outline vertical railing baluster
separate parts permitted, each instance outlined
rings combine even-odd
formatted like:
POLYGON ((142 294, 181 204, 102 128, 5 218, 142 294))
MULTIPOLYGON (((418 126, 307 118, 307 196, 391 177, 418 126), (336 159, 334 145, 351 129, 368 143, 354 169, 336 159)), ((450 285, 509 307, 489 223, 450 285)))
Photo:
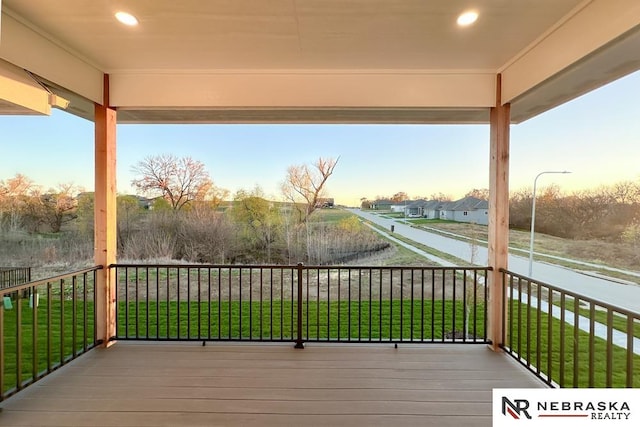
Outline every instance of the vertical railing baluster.
POLYGON ((565 311, 566 295, 563 291, 560 294, 560 335, 559 376, 559 385, 562 389, 565 384, 565 319, 565 311))
MULTIPOLYGON (((72 291, 72 326, 71 324, 72 332, 72 358, 75 358, 76 354, 77 342, 77 277, 73 276, 71 281, 72 291)), ((35 295, 32 296, 33 302, 33 306, 35 310, 35 295)))
POLYGON ((441 319, 441 342, 445 343, 446 320, 446 273, 447 269, 445 267, 442 271, 442 296, 441 319))
POLYGON ((164 267, 165 271, 166 293, 166 336, 167 340, 172 338, 171 330, 170 317, 171 310, 170 283, 170 271, 169 267, 164 267))
MULTIPOLYGON (((252 338, 252 323, 253 319, 252 312, 252 302, 253 286, 252 288, 253 282, 253 268, 249 266, 249 321, 249 340, 253 339, 252 338)), ((241 286, 242 288, 242 283, 241 286)))
POLYGON ((149 269, 148 265, 145 269, 145 281, 146 287, 145 292, 146 290, 145 299, 145 308, 146 314, 145 318, 146 322, 145 338, 150 338, 150 316, 149 312, 150 308, 149 301, 149 269))
POLYGON ((307 275, 307 279, 304 286, 306 290, 304 299, 306 300, 307 313, 306 318, 306 335, 309 340, 310 336, 310 332, 311 326, 309 309, 310 305, 310 281, 308 275, 310 270, 306 270, 307 275))
MULTIPOLYGON (((485 270, 484 273, 483 297, 483 326, 484 334, 483 338, 485 342, 487 341, 488 333, 488 292, 488 270, 485 270)), ((505 329, 503 327, 503 334, 505 329)), ((505 342, 503 339, 503 343, 505 342)), ((498 274, 498 272, 495 273, 498 274)), ((504 302, 503 305, 504 308, 504 302)), ((504 294, 504 289, 503 292, 504 294)))
POLYGON ((526 328, 526 351, 527 367, 530 367, 531 363, 531 280, 526 280, 527 292, 527 303, 526 307, 527 311, 526 316, 527 321, 526 328))
POLYGON ((242 340, 242 267, 238 268, 238 303, 239 307, 238 312, 238 338, 241 342, 242 340))
POLYGON ((212 307, 212 268, 207 266, 207 336, 208 340, 212 340, 212 311, 211 313, 212 307))
POLYGON ((573 333, 574 331, 573 340, 573 387, 578 389, 579 385, 579 359, 580 355, 579 348, 580 329, 579 324, 579 308, 580 310, 579 302, 579 298, 575 297, 574 300, 574 324, 573 333))
POLYGON ((232 339, 232 270, 230 266, 227 270, 228 272, 228 322, 229 326, 228 335, 229 339, 232 339))
POLYGON ((281 269, 280 270, 280 340, 284 340, 284 268, 283 268, 281 269))
POLYGON ((65 290, 64 279, 61 279, 60 282, 60 347, 59 351, 60 359, 60 364, 65 364, 64 348, 65 350, 65 290))
POLYGON ((341 316, 342 312, 341 307, 341 296, 342 290, 341 283, 342 269, 338 268, 338 285, 337 283, 338 288, 337 303, 338 304, 337 311, 337 341, 339 342, 341 338, 341 316))
POLYGON ((362 311, 362 269, 359 268, 358 271, 358 341, 360 342, 362 338, 361 331, 362 317, 361 319, 362 311))
POLYGON ((330 316, 331 310, 331 271, 328 267, 326 270, 327 274, 327 341, 331 341, 331 320, 330 316))
MULTIPOLYGON (((32 316, 32 382, 36 381, 38 377, 38 309, 38 291, 35 286, 30 289, 31 294, 32 316)), ((74 348, 74 357, 75 355, 75 346, 74 348)))
POLYGON ((400 269, 400 324, 400 336, 399 341, 403 341, 404 331, 403 327, 404 307, 404 269, 400 269))
POLYGON ((517 351, 520 361, 522 358, 522 352, 521 348, 523 339, 522 328, 522 310, 523 312, 522 303, 522 279, 518 277, 517 281, 517 285, 518 301, 517 307, 518 311, 517 326, 518 336, 517 347, 517 351))
POLYGON ((348 272, 348 304, 347 335, 347 341, 351 341, 351 287, 351 271, 352 271, 349 267, 348 272))
POLYGON ((613 377, 613 311, 611 308, 607 308, 607 318, 606 349, 606 388, 611 388, 613 383, 612 381, 613 377))
POLYGON ((410 278, 411 282, 410 291, 411 289, 410 306, 410 341, 414 341, 414 283, 415 271, 412 267, 410 278))
POLYGON ((394 270, 390 268, 389 273, 389 337, 390 341, 394 342, 393 327, 393 293, 394 285, 393 281, 394 277, 394 270))
POLYGON ((387 270, 380 269, 379 282, 379 332, 378 330, 379 337, 379 341, 383 341, 383 307, 382 309, 383 303, 383 275, 384 271, 389 271, 387 270))
MULTIPOLYGON (((317 325, 316 340, 319 341, 321 336, 320 323, 320 269, 316 269, 316 323, 317 325)), ((307 303, 307 310, 306 308, 307 316, 307 324, 309 321, 309 306, 307 303)), ((307 282, 310 280, 309 275, 309 271, 307 268, 307 282)))
POLYGON ((202 334, 201 323, 202 308, 201 307, 201 281, 202 277, 201 272, 201 268, 197 268, 197 311, 196 309, 197 315, 197 338, 198 340, 203 338, 202 334))
POLYGON ((191 307, 192 303, 191 296, 191 274, 192 270, 190 267, 186 267, 186 279, 187 283, 186 285, 187 289, 186 290, 187 296, 186 300, 187 318, 186 339, 189 340, 191 336, 191 307))
POLYGON ((83 335, 83 353, 87 351, 88 347, 88 303, 87 305, 88 298, 87 283, 88 277, 86 271, 83 275, 83 335))
POLYGON ((542 368, 542 352, 541 348, 542 326, 541 322, 542 322, 542 285, 537 285, 537 316, 536 323, 537 321, 536 332, 536 371, 539 376, 542 368))
POLYGON ((302 337, 302 319, 303 313, 302 309, 303 297, 303 264, 299 263, 297 267, 297 337, 295 345, 295 349, 303 349, 304 347, 302 337))
POLYGON ((124 297, 124 338, 129 338, 129 267, 124 267, 125 273, 124 297))
POLYGON ((430 341, 433 342, 435 341, 435 285, 435 280, 436 282, 435 273, 436 269, 432 269, 431 272, 431 337, 430 341))
POLYGON ((634 319, 631 314, 627 313, 627 321, 626 332, 627 336, 626 355, 626 384, 625 384, 627 388, 633 388, 634 386, 634 329, 634 319))
POLYGON ((140 283, 139 268, 135 266, 135 311, 134 309, 135 317, 134 321, 135 323, 135 336, 137 340, 139 337, 139 289, 140 283))
POLYGON ((156 339, 160 339, 160 286, 159 282, 160 280, 159 275, 160 277, 158 266, 155 269, 155 274, 156 296, 155 298, 156 302, 156 339))
POLYGON ((18 390, 22 389, 22 321, 22 303, 23 291, 18 291, 16 298, 16 387, 18 390))
POLYGON ((421 306, 420 312, 420 316, 421 322, 420 320, 421 327, 420 325, 421 330, 420 335, 420 341, 424 343, 424 316, 425 300, 424 295, 425 297, 425 270, 423 267, 421 270, 421 289, 420 308, 421 306))
POLYGON ((270 339, 273 340, 273 309, 274 305, 273 294, 273 268, 270 268, 269 272, 270 278, 270 318, 269 323, 270 335, 270 339))
POLYGON ((594 302, 591 301, 589 311, 590 311, 589 320, 589 352, 588 350, 589 358, 589 374, 588 387, 593 389, 595 381, 595 306, 594 302))
MULTIPOLYGON (((478 270, 473 270, 473 282, 472 286, 473 296, 472 294, 473 308, 472 312, 473 314, 473 341, 475 342, 477 339, 477 326, 478 322, 477 311, 477 296, 478 274, 478 270)), ((504 315, 503 318, 503 323, 502 327, 503 335, 501 343, 504 343, 504 315)), ((501 292, 502 306, 504 310, 504 292, 501 292)), ((486 330, 484 333, 483 341, 486 341, 486 330)), ((485 279, 484 283, 486 288, 486 269, 485 272, 485 279)), ((486 305, 486 301, 484 301, 482 305, 486 305)), ((504 278, 503 281, 504 284, 504 278)))
POLYGON ((456 323, 457 307, 456 303, 457 303, 456 299, 457 275, 457 269, 453 268, 452 271, 452 342, 456 342, 456 323))
POLYGON ((259 293, 260 298, 259 309, 259 316, 260 322, 259 331, 260 335, 259 340, 262 341, 263 339, 263 322, 264 324, 263 317, 263 288, 264 284, 263 277, 263 267, 260 267, 259 272, 260 272, 259 277, 260 290, 259 293))
MULTIPOLYGON (((46 285, 47 287, 47 348, 47 372, 51 372, 52 368, 52 362, 53 340, 53 325, 52 314, 53 310, 52 293, 52 284, 48 281, 46 285)), ((2 329, 0 327, 0 333, 2 333, 2 329)), ((0 382, 0 387, 2 387, 2 382, 0 382)))
POLYGON ((547 318, 548 322, 547 329, 547 375, 548 383, 551 384, 553 371, 552 369, 553 341, 553 337, 552 333, 553 329, 553 315, 552 317, 553 309, 553 298, 554 292, 551 288, 548 291, 548 311, 547 318))
POLYGON ((222 306, 221 302, 222 300, 222 296, 221 292, 222 288, 222 270, 219 266, 217 270, 218 281, 217 279, 218 285, 218 339, 220 340, 222 337, 222 314, 221 316, 222 306))
POLYGON ((369 328, 368 333, 368 341, 371 342, 373 333, 372 330, 372 326, 373 298, 372 289, 373 275, 373 271, 370 267, 368 271, 369 276, 368 285, 369 283, 368 300, 368 305, 369 319, 368 324, 369 328))
POLYGON ((463 277, 462 296, 462 340, 465 344, 467 340, 468 328, 468 324, 469 320, 467 314, 467 282, 468 276, 467 278, 469 272, 465 269, 462 270, 463 277))

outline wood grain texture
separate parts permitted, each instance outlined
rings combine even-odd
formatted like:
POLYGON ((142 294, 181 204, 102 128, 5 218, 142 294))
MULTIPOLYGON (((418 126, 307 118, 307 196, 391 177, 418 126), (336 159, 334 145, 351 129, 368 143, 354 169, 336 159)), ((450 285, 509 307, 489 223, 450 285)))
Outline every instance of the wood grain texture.
POLYGON ((492 352, 483 345, 455 345, 401 346, 397 349, 382 345, 309 345, 303 350, 294 350, 291 345, 244 345, 210 344, 204 347, 190 343, 167 344, 121 342, 109 348, 95 349, 24 391, 2 403, 0 425, 149 426, 197 426, 285 426, 289 425, 374 426, 390 425, 491 426, 491 389, 497 387, 543 387, 545 386, 506 355, 492 352))

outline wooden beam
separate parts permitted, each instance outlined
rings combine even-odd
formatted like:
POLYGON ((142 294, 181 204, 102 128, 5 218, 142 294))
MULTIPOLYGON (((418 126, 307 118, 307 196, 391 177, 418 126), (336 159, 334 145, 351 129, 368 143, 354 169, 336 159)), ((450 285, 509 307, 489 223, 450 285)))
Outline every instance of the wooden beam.
POLYGON ((501 104, 501 76, 497 75, 496 106, 491 109, 490 116, 490 184, 488 242, 489 264, 493 269, 489 277, 489 338, 492 342, 491 347, 494 351, 500 351, 503 343, 503 319, 506 319, 506 308, 503 303, 505 292, 502 275, 499 270, 508 268, 509 212, 509 141, 510 119, 510 104, 501 104))
POLYGON ((115 336, 115 274, 107 267, 116 261, 116 158, 116 110, 108 106, 109 78, 106 74, 104 78, 105 105, 95 104, 95 198, 94 202, 95 228, 95 248, 94 257, 96 265, 102 265, 103 269, 99 271, 96 286, 96 298, 97 310, 96 317, 97 339, 102 341, 104 346, 108 345, 110 338, 115 336))

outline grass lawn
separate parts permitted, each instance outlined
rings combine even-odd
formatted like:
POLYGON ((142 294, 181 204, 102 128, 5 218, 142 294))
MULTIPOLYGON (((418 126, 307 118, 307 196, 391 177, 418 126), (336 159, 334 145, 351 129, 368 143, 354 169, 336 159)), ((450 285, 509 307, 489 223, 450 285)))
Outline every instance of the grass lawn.
MULTIPOLYGON (((120 304, 118 312, 118 338, 191 339, 195 340, 218 339, 236 340, 245 339, 271 339, 294 340, 297 336, 297 303, 289 301, 257 302, 235 301, 177 303, 160 301, 161 302, 120 304)), ((386 341, 442 339, 444 333, 464 330, 464 311, 461 302, 441 301, 392 301, 376 301, 304 302, 302 334, 305 340, 382 340, 386 341)), ((484 333, 484 306, 478 305, 476 309, 477 323, 468 321, 469 332, 481 337, 484 333)))
POLYGON ((20 336, 17 329, 18 311, 17 303, 11 310, 2 310, 4 369, 0 386, 4 392, 16 387, 19 382, 27 382, 68 361, 94 344, 94 304, 78 301, 73 305, 71 301, 56 299, 51 301, 51 308, 49 312, 46 299, 40 298, 38 309, 34 311, 29 305, 29 300, 22 299, 20 336), (36 316, 34 323, 34 312, 36 316))
MULTIPOLYGON (((590 338, 588 333, 561 321, 545 313, 540 313, 540 320, 534 307, 527 311, 527 305, 513 302, 508 308, 512 326, 507 325, 508 343, 511 349, 519 354, 531 364, 552 378, 556 382, 566 387, 589 387, 591 374, 594 387, 607 387, 607 345, 605 340, 596 337, 590 338), (592 357, 588 356, 590 347, 593 347, 592 357)), ((616 387, 625 387, 627 368, 627 353, 625 349, 611 345, 611 386, 616 387)), ((633 366, 632 371, 633 387, 640 387, 640 356, 634 354, 632 358, 633 366)))
MULTIPOLYGON (((297 335, 297 304, 291 301, 251 302, 246 301, 192 302, 159 302, 118 304, 118 338, 214 340, 295 340, 297 335)), ((415 340, 440 341, 447 332, 464 330, 465 311, 461 303, 449 301, 383 301, 304 302, 302 332, 304 341, 328 341, 335 340, 399 342, 415 340)), ((2 316, 4 364, 2 391, 6 391, 16 387, 18 381, 29 381, 35 376, 64 362, 93 344, 93 304, 87 304, 86 319, 82 300, 74 305, 69 301, 52 300, 50 315, 46 313, 47 301, 41 298, 34 329, 34 316, 27 300, 23 300, 20 340, 16 333, 17 309, 5 310, 2 316), (17 377, 19 359, 21 378, 17 377)), ((591 375, 594 387, 606 387, 607 346, 605 340, 590 337, 587 333, 573 327, 543 313, 538 318, 535 308, 514 302, 509 307, 512 326, 507 328, 509 346, 544 372, 550 372, 553 380, 566 386, 574 386, 589 387, 591 375), (593 357, 588 357, 591 346, 593 357)), ((627 354, 621 347, 611 346, 611 385, 623 388, 626 384, 627 354)), ((474 323, 472 307, 469 314, 468 331, 481 339, 485 331, 484 305, 477 305, 474 323)), ((633 386, 640 387, 640 355, 632 358, 633 386)))

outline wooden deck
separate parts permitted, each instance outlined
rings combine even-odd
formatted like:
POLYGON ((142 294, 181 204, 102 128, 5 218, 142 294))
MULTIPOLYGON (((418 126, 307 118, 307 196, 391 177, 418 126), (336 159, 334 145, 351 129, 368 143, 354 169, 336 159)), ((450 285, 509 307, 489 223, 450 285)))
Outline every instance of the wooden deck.
POLYGON ((507 387, 545 387, 542 383, 506 355, 493 353, 483 345, 438 345, 408 346, 330 345, 308 344, 305 350, 294 350, 291 345, 236 345, 208 343, 206 347, 193 343, 146 343, 120 342, 107 349, 95 349, 1 404, 0 425, 23 426, 27 425, 50 426, 296 426, 304 425, 351 426, 491 426, 491 389, 507 387))

